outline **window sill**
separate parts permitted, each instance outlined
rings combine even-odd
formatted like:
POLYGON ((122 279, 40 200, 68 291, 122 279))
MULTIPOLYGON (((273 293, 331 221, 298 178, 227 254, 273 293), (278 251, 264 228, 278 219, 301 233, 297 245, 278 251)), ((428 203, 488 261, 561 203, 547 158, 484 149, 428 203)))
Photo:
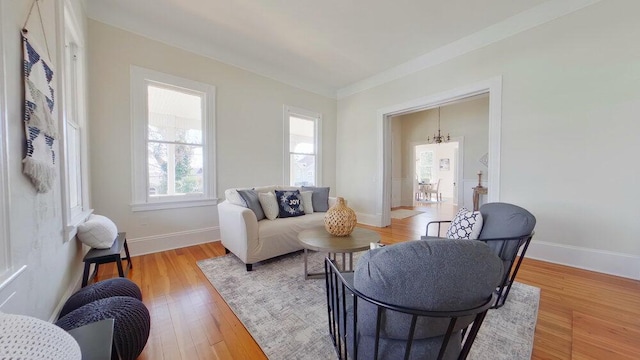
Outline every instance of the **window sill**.
POLYGON ((89 209, 78 214, 72 218, 69 224, 65 228, 65 238, 67 242, 73 239, 77 234, 77 229, 79 225, 85 222, 88 218, 94 211, 94 209, 89 209))
POLYGON ((146 211, 161 210, 166 209, 185 208, 189 207, 210 206, 216 206, 219 200, 215 198, 213 199, 192 200, 178 201, 152 202, 144 203, 137 203, 131 204, 131 208, 133 212, 146 211))

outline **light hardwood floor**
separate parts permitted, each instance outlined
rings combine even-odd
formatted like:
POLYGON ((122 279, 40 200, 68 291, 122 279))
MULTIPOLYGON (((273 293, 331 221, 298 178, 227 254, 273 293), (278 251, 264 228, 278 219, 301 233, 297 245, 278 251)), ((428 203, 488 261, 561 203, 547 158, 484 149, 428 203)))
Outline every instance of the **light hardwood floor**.
MULTIPOLYGON (((151 333, 143 354, 138 358, 143 360, 244 359, 262 359, 266 358, 251 336, 197 267, 196 261, 224 255, 224 249, 219 242, 206 244, 141 256, 133 257, 133 268, 127 276, 141 287, 144 301, 151 314, 151 333)), ((640 359, 640 282, 525 258, 516 280, 542 288, 541 298, 532 359, 640 359)), ((392 226, 385 228, 365 227, 379 231, 383 243, 395 243, 415 239, 424 234, 426 223, 438 216, 442 219, 451 219, 457 209, 445 203, 415 208, 425 213, 405 219, 392 219, 392 226)), ((115 265, 102 265, 100 269, 98 280, 116 276, 115 265)), ((258 264, 253 271, 261 271, 258 264)))

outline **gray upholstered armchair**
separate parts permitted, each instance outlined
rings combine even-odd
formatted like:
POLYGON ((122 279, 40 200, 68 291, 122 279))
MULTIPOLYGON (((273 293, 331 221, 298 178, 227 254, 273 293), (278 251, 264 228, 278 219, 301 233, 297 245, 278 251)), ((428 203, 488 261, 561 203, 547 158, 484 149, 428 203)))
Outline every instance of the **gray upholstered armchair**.
MULTIPOLYGON (((536 219, 530 212, 523 208, 512 204, 496 202, 482 205, 479 209, 483 219, 483 225, 478 240, 484 242, 502 259, 504 268, 503 278, 496 290, 498 297, 493 308, 498 308, 504 305, 514 280, 533 236, 536 219)), ((436 239, 441 233, 441 225, 452 221, 434 221, 427 224, 426 236, 421 239, 436 239), (429 236, 430 227, 435 228, 437 224, 436 236, 429 236)))
POLYGON ((370 250, 361 256, 353 273, 340 273, 331 259, 325 259, 328 313, 330 333, 340 359, 465 359, 488 310, 496 298, 494 290, 502 278, 502 262, 485 243, 475 241, 438 239, 431 241, 411 241, 370 250))

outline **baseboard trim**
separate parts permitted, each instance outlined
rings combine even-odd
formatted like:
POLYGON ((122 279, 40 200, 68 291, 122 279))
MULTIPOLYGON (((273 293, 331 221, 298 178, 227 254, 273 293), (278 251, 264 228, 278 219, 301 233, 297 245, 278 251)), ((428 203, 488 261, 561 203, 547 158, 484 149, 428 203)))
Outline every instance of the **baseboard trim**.
POLYGON ((49 318, 49 322, 54 323, 57 319, 59 314, 67 300, 76 292, 81 288, 82 280, 82 272, 80 271, 77 276, 75 274, 75 279, 70 285, 60 299, 57 305, 49 318))
POLYGON ((636 280, 640 280, 640 256, 636 256, 602 250, 592 249, 574 246, 551 243, 542 241, 536 241, 534 237, 525 257, 592 271, 628 278, 636 280))
POLYGON ((131 256, 137 256, 201 244, 214 241, 219 240, 221 236, 219 227, 206 228, 179 232, 127 239, 131 256))
POLYGON ((375 215, 363 213, 356 213, 357 221, 358 223, 371 226, 379 227, 383 227, 381 223, 381 216, 379 215, 375 215))

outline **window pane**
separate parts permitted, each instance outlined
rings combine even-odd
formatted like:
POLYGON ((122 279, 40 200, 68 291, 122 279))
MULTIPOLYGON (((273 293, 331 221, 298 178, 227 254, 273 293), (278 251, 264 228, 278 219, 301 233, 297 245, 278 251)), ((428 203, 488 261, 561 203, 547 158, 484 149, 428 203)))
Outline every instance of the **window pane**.
POLYGON ((427 183, 433 181, 433 161, 434 155, 433 151, 421 151, 417 160, 416 172, 417 170, 417 180, 421 183, 427 183))
POLYGON ((199 193, 203 193, 203 148, 199 146, 175 145, 175 193, 178 194, 199 193))
POLYGON ((315 186, 315 155, 308 155, 290 154, 290 169, 291 185, 296 186, 315 186))
POLYGON ((200 96, 169 89, 148 85, 148 128, 149 140, 156 140, 187 143, 194 144, 202 144, 202 114, 203 98, 200 96))
POLYGON ((79 138, 79 129, 71 123, 67 123, 67 152, 68 178, 69 203, 70 209, 72 209, 80 205, 79 187, 80 183, 80 178, 79 173, 80 169, 79 138))
POLYGON ((315 154, 315 122, 312 120, 303 119, 291 116, 290 119, 289 131, 290 137, 290 152, 308 154, 315 154))
POLYGON ((195 193, 203 193, 203 147, 178 144, 169 144, 153 142, 148 142, 148 152, 149 196, 170 195, 175 195, 195 193))
POLYGON ((167 195, 167 181, 168 177, 167 173, 168 169, 167 164, 168 144, 149 142, 148 145, 148 172, 149 180, 148 178, 149 194, 150 196, 159 195, 167 195))

